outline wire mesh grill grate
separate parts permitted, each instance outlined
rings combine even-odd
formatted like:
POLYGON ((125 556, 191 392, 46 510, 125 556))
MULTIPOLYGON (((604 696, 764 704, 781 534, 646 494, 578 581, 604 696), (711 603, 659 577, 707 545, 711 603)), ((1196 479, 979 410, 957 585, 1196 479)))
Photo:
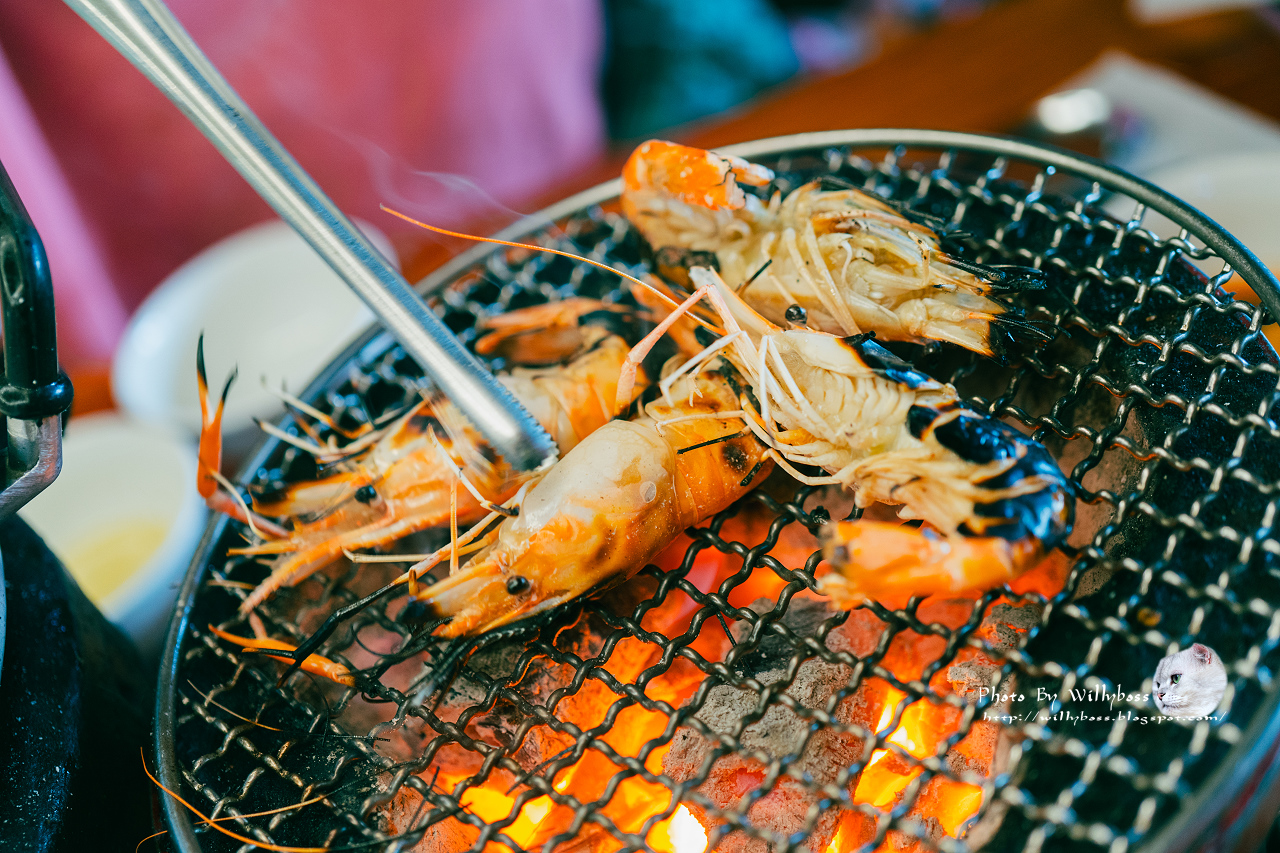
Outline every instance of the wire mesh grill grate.
MULTIPOLYGON (((404 599, 377 603, 343 625, 323 653, 358 668, 382 664, 381 679, 362 693, 300 674, 278 687, 279 667, 220 641, 205 626, 248 635, 235 609, 265 568, 226 551, 243 542, 234 525, 222 523, 205 543, 164 700, 174 711, 161 733, 161 763, 189 801, 244 836, 274 844, 384 850, 690 850, 688 808, 715 827, 709 840, 723 850, 848 849, 1123 850, 1152 838, 1207 781, 1261 710, 1279 657, 1280 545, 1272 535, 1280 468, 1276 359, 1262 332, 1271 319, 1257 306, 1222 295, 1232 270, 1193 233, 1095 182, 1036 163, 954 148, 843 146, 764 156, 784 190, 816 176, 833 175, 955 224, 969 260, 1036 265, 1049 273, 1049 288, 1021 295, 1029 312, 1059 330, 1047 351, 1011 369, 945 348, 911 348, 907 354, 932 375, 951 380, 982 409, 1024 426, 1049 447, 1078 487, 1077 524, 1057 566, 1060 587, 1030 581, 969 598, 832 612, 812 596, 813 530, 841 509, 832 494, 774 479, 673 546, 671 560, 583 607, 569 608, 527 636, 477 651, 440 703, 416 708, 405 697, 429 656, 401 661, 392 653, 410 634, 394 617, 404 599), (1218 651, 1230 673, 1222 721, 1163 722, 1149 700, 1089 701, 1072 691, 1148 694, 1158 660, 1197 641, 1218 651), (897 733, 929 714, 947 720, 926 749, 897 733), (981 798, 975 817, 949 827, 947 809, 962 795, 981 798), (875 769, 898 779, 877 801, 858 788, 875 769), (978 695, 977 686, 996 686, 1014 699, 978 695)), ((469 344, 480 317, 570 295, 625 299, 613 276, 564 259, 512 250, 491 253, 452 278, 436 305, 445 322, 469 344)), ((378 335, 327 371, 307 399, 351 427, 405 405, 422 387, 419 370, 387 338, 378 335)), ((269 635, 299 642, 330 613, 391 579, 393 567, 342 563, 258 608, 269 635)), ((641 242, 618 215, 593 206, 534 236, 639 274, 645 270, 641 242)), ((272 440, 259 455, 253 482, 280 483, 315 476, 308 455, 272 440)), ((250 848, 204 828, 195 836, 206 851, 250 848)), ((396 544, 405 553, 439 544, 438 534, 396 544)))

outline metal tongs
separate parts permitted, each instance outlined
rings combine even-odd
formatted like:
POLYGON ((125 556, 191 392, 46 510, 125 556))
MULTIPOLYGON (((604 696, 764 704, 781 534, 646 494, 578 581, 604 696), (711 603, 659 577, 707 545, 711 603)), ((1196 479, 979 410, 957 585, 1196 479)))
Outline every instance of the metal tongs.
POLYGON ((186 33, 161 0, 65 0, 69 5, 161 90, 185 113, 272 208, 296 229, 368 305, 429 376, 509 463, 520 470, 531 470, 555 459, 558 451, 551 437, 506 389, 458 342, 396 269, 381 256, 255 116, 186 33))

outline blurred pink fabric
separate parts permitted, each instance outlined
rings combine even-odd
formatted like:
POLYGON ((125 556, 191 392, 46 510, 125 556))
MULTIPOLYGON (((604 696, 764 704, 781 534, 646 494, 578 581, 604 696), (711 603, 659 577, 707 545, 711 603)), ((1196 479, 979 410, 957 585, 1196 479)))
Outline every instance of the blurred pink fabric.
MULTIPOLYGON (((603 34, 599 0, 380 0, 376 3, 294 0, 169 0, 170 8, 249 105, 345 212, 368 220, 390 234, 397 247, 420 244, 421 236, 377 208, 381 202, 445 227, 528 202, 600 155, 605 141, 597 85, 603 34)), ((171 270, 218 239, 273 215, 173 105, 61 2, 0 1, 0 116, 26 115, 26 131, 0 130, 0 153, 47 244, 56 281, 64 361, 108 358, 126 316, 171 270)))
POLYGON ((107 271, 105 258, 50 147, 46 142, 16 80, 0 52, 0 142, 0 158, 33 222, 40 228, 54 286, 60 357, 64 366, 107 361, 128 315, 107 271))

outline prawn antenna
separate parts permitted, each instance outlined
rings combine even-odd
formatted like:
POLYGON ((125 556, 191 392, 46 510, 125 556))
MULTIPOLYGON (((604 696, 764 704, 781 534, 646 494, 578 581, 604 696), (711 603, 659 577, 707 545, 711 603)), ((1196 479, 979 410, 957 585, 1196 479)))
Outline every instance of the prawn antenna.
MULTIPOLYGON (((425 229, 445 236, 553 254, 589 264, 607 272, 612 273, 651 292, 673 309, 678 308, 679 304, 660 290, 632 275, 603 263, 574 253, 538 245, 479 236, 450 230, 427 224, 384 205, 379 205, 382 210, 407 222, 425 229)), ((711 330, 719 332, 713 325, 691 313, 692 319, 711 330)))

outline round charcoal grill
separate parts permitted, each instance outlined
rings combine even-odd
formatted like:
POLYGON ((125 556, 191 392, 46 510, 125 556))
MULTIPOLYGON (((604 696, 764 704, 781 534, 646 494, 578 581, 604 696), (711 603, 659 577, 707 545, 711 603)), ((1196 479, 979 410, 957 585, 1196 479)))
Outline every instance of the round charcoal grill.
MULTIPOLYGON (((405 697, 439 649, 402 661, 393 654, 412 631, 395 618, 405 598, 379 601, 342 625, 321 651, 361 669, 383 663, 380 681, 349 690, 300 673, 277 685, 282 666, 217 639, 206 626, 251 635, 235 608, 266 567, 227 551, 244 542, 239 525, 215 519, 187 578, 169 638, 158 701, 157 758, 161 782, 240 837, 278 845, 395 851, 700 849, 702 826, 721 850, 976 849, 995 851, 1171 851, 1247 842, 1273 813, 1280 720, 1272 675, 1280 660, 1280 542, 1272 535, 1280 477, 1277 359, 1263 332, 1280 306, 1276 280, 1223 229, 1154 187, 1092 161, 1016 141, 951 133, 894 130, 829 133, 765 140, 733 150, 776 169, 783 192, 818 176, 836 177, 947 223, 958 254, 972 261, 1036 266, 1048 273, 1048 288, 1015 295, 1026 312, 1057 332, 1053 343, 1017 367, 1001 367, 947 347, 899 348, 925 370, 955 383, 975 406, 1028 429, 1054 453, 1077 486, 1077 522, 1056 571, 966 600, 912 600, 835 613, 808 592, 821 556, 803 546, 839 500, 776 475, 733 508, 691 531, 673 560, 590 602, 552 614, 524 635, 478 649, 445 694, 421 708, 405 697), (1219 652, 1230 677, 1217 721, 1163 719, 1147 697, 1158 660, 1198 642, 1219 652), (1221 288, 1236 273, 1257 293, 1266 309, 1228 297, 1221 288), (902 733, 913 720, 944 718, 926 747, 902 733), (678 602, 683 621, 653 628, 678 602), (893 783, 865 793, 876 773, 893 783)), ((575 294, 623 300, 617 278, 554 255, 478 246, 424 281, 443 319, 468 343, 484 316, 575 294)), ((303 397, 350 427, 416 400, 422 375, 388 336, 373 330, 324 371, 303 397)), ((636 274, 645 273, 645 247, 610 205, 618 187, 611 183, 568 200, 503 235, 578 252, 636 274)), ((392 578, 397 566, 340 563, 258 608, 269 635, 299 643, 328 615, 392 578)), ((243 484, 269 487, 316 475, 309 455, 268 438, 245 470, 243 484)), ((166 797, 165 816, 179 850, 249 850, 166 797)), ((391 546, 407 554, 440 544, 433 533, 391 546)))

